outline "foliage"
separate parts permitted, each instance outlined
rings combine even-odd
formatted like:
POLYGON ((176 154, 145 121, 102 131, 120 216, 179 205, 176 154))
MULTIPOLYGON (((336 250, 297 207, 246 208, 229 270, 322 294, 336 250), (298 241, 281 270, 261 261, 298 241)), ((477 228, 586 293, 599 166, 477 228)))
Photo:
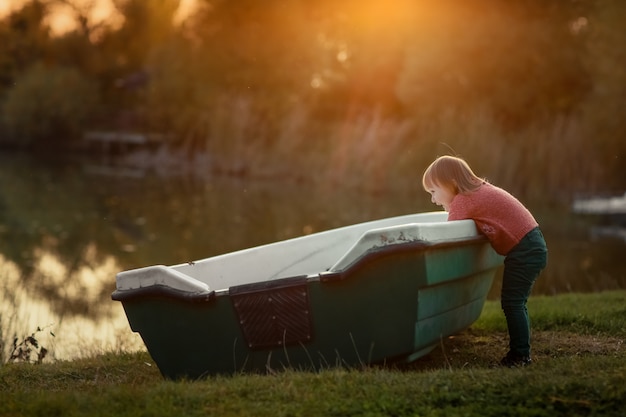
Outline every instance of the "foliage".
POLYGON ((625 186, 621 169, 626 150, 622 136, 624 30, 625 5, 617 0, 552 1, 444 0, 438 2, 395 0, 392 8, 380 0, 336 0, 198 1, 198 8, 179 25, 173 23, 179 0, 159 0, 158 5, 137 0, 115 0, 115 15, 98 24, 76 0, 63 0, 78 23, 75 31, 51 38, 45 23, 48 1, 32 0, 0 22, 0 80, 7 93, 21 70, 35 65, 43 56, 51 65, 74 68, 97 83, 103 107, 84 129, 134 130, 166 133, 172 147, 186 150, 188 155, 207 152, 222 165, 213 169, 264 176, 269 166, 281 168, 279 175, 302 177, 313 171, 341 181, 359 178, 385 189, 390 179, 402 178, 440 153, 460 153, 476 164, 476 170, 498 180, 499 184, 527 193, 619 191, 625 186), (579 155, 585 155, 584 171, 580 172, 579 155))
POLYGON ((49 29, 44 21, 48 11, 45 1, 34 0, 27 3, 20 9, 12 13, 0 22, 0 96, 8 86, 13 85, 17 76, 36 61, 45 56, 51 44, 49 29))
POLYGON ((626 4, 615 0, 603 0, 596 3, 594 15, 595 19, 590 21, 587 64, 589 73, 593 80, 594 87, 590 97, 582 106, 585 120, 584 135, 591 148, 587 154, 592 155, 594 160, 601 160, 605 170, 611 173, 604 181, 618 189, 626 187, 622 181, 626 154, 626 141, 623 133, 626 129, 626 119, 622 116, 624 109, 624 99, 626 95, 626 47, 626 32, 623 25, 626 20, 626 4))
POLYGON ((97 103, 97 92, 92 82, 75 69, 67 68, 50 68, 43 65, 34 65, 16 80, 16 85, 8 93, 3 109, 4 123, 11 135, 26 144, 41 145, 51 140, 67 142, 77 138, 93 111, 97 103))
POLYGON ((530 2, 510 3, 478 0, 464 3, 461 7, 457 2, 442 2, 448 7, 441 7, 435 17, 440 24, 435 28, 429 28, 428 35, 421 28, 406 55, 406 64, 397 87, 399 96, 413 107, 422 106, 426 97, 429 111, 453 107, 461 112, 475 107, 486 108, 503 128, 520 128, 530 123, 554 119, 554 115, 570 113, 576 109, 589 91, 591 84, 582 59, 585 45, 583 35, 576 36, 567 30, 569 21, 575 17, 575 11, 553 3, 549 6, 530 2))
POLYGON ((162 41, 168 39, 174 29, 172 25, 173 16, 179 5, 180 0, 154 0, 149 3, 139 0, 117 0, 113 2, 124 18, 123 24, 118 30, 109 32, 107 41, 114 43, 119 62, 132 71, 141 68, 145 63, 146 58, 152 47, 159 45, 162 41))

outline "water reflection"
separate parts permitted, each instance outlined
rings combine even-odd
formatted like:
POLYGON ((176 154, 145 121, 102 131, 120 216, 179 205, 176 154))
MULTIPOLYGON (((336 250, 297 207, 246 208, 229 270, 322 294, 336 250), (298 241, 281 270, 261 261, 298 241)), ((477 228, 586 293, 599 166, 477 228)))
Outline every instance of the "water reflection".
MULTIPOLYGON (((81 161, 44 161, 17 154, 0 155, 0 300, 1 337, 8 345, 14 334, 25 335, 50 323, 56 336, 42 341, 56 358, 76 357, 104 350, 142 348, 139 338, 130 331, 120 303, 111 302, 110 295, 115 287, 115 275, 118 271, 154 264, 175 264, 366 220, 434 209, 417 181, 415 189, 373 195, 339 187, 311 187, 307 184, 218 178, 201 178, 185 175, 164 177, 155 172, 103 171, 81 161)), ((626 267, 621 260, 626 244, 624 240, 599 234, 590 235, 593 226, 611 227, 599 224, 596 218, 570 215, 565 208, 537 206, 532 208, 543 228, 550 250, 549 266, 536 285, 535 294, 551 294, 570 291, 595 291, 626 287, 626 267)), ((499 288, 497 283, 490 296, 497 297, 499 288)))
POLYGON ((35 336, 39 343, 51 352, 47 357, 61 359, 87 356, 104 351, 129 350, 141 349, 141 339, 136 335, 128 332, 128 324, 123 312, 104 301, 109 294, 103 294, 103 288, 110 288, 110 277, 119 269, 110 264, 77 274, 63 275, 63 268, 58 269, 58 260, 42 259, 43 270, 31 280, 32 283, 39 282, 46 287, 51 287, 58 283, 57 287, 47 293, 24 283, 23 276, 15 264, 0 255, 0 279, 2 280, 0 300, 0 335, 4 344, 4 359, 10 354, 13 337, 18 337, 20 342, 26 336, 42 328, 35 336), (81 312, 76 307, 76 300, 80 300, 81 312))

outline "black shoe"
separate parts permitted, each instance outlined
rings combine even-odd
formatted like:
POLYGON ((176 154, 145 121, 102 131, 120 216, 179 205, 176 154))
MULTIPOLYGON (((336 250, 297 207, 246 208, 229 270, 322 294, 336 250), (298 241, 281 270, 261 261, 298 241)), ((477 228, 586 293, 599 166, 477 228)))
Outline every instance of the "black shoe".
POLYGON ((523 367, 528 366, 532 364, 532 359, 528 356, 521 356, 512 352, 508 352, 506 356, 500 361, 500 365, 505 366, 510 368, 519 367, 523 367))

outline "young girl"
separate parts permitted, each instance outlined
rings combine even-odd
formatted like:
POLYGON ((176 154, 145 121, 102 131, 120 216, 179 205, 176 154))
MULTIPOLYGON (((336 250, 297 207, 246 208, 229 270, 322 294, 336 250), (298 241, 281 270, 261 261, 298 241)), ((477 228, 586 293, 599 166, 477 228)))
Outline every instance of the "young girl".
POLYGON ((501 305, 506 318, 510 340, 509 351, 500 363, 509 367, 531 365, 530 348, 530 325, 526 304, 534 282, 547 262, 547 247, 537 222, 529 211, 514 197, 504 190, 493 185, 475 175, 467 163, 463 159, 450 156, 443 156, 436 159, 424 172, 422 184, 425 190, 431 194, 433 203, 442 206, 448 213, 448 220, 474 219, 478 230, 488 238, 495 251, 505 257, 501 296, 501 305))

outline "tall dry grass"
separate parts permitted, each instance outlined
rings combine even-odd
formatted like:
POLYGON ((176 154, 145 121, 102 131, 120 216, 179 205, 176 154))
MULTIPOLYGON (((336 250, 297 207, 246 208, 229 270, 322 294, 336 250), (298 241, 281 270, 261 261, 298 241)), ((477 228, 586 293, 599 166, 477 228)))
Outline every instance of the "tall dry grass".
POLYGON ((479 175, 526 198, 567 201, 577 194, 602 191, 603 181, 609 174, 602 163, 603 156, 596 152, 587 132, 592 129, 583 118, 561 116, 550 123, 534 124, 518 130, 505 131, 488 111, 478 108, 462 113, 450 110, 429 118, 387 118, 378 110, 320 124, 303 105, 294 107, 271 123, 255 115, 254 103, 239 99, 234 101, 223 100, 214 112, 206 114, 205 125, 199 139, 211 157, 211 169, 232 174, 354 186, 376 192, 413 189, 419 187, 422 171, 436 157, 443 154, 454 154, 465 158, 479 175))

